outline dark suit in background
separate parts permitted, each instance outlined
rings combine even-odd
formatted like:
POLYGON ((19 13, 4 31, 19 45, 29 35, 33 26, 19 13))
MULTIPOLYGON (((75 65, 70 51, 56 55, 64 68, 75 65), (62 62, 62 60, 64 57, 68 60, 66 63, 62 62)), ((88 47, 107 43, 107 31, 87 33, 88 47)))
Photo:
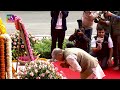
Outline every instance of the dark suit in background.
POLYGON ((62 29, 57 29, 55 28, 57 23, 58 17, 60 11, 52 11, 50 12, 51 18, 51 36, 52 42, 51 49, 51 53, 53 49, 56 48, 56 44, 58 40, 58 48, 61 48, 62 50, 63 43, 65 36, 65 32, 67 29, 66 21, 66 17, 67 17, 69 12, 67 11, 61 11, 62 15, 62 29))

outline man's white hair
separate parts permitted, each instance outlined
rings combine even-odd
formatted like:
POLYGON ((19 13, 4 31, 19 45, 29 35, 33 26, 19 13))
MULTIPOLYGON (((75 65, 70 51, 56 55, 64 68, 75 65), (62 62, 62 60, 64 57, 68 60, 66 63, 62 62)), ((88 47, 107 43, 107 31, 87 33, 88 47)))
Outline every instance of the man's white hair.
POLYGON ((62 49, 58 48, 54 48, 56 49, 53 49, 52 53, 51 56, 52 54, 52 59, 55 59, 55 56, 61 53, 62 53, 62 49))
POLYGON ((62 53, 62 49, 58 48, 55 48, 54 50, 53 48, 52 55, 56 55, 60 53, 62 53))

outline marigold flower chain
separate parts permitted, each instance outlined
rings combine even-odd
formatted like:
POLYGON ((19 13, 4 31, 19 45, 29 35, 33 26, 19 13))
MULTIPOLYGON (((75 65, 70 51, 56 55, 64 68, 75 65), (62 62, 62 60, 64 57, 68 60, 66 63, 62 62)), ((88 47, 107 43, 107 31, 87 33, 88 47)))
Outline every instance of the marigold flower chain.
POLYGON ((0 79, 5 79, 5 61, 4 48, 4 43, 5 41, 3 36, 0 36, 0 79))
POLYGON ((6 65, 6 71, 7 73, 6 72, 7 76, 6 74, 7 78, 8 79, 12 79, 12 57, 11 46, 12 48, 11 43, 11 39, 9 35, 7 34, 2 34, 3 37, 4 35, 5 43, 5 52, 6 50, 5 55, 6 59, 5 57, 6 65))
POLYGON ((5 78, 10 79, 12 79, 12 59, 11 44, 11 39, 9 35, 7 34, 5 25, 3 23, 1 17, 0 19, 0 79, 7 79, 5 78))
MULTIPOLYGON (((3 52, 2 54, 0 54, 2 57, 0 57, 0 61, 2 62, 0 64, 5 66, 4 67, 0 67, 1 68, 1 70, 4 70, 5 74, 4 73, 5 76, 4 79, 6 78, 6 79, 12 79, 12 52, 11 52, 11 39, 10 36, 8 34, 1 34, 0 36, 3 38, 4 42, 3 41, 1 42, 3 44, 3 46, 0 46, 1 48, 0 50, 3 50, 1 52, 3 52), (2 57, 3 57, 3 58, 2 57)), ((1 39, 0 40, 1 40, 1 39)), ((3 77, 3 76, 2 77, 3 77)))

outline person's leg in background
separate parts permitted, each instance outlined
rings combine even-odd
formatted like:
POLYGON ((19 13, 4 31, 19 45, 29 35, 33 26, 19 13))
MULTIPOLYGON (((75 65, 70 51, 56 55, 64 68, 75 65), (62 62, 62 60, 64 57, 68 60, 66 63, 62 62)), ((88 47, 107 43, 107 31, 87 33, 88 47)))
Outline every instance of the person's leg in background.
POLYGON ((82 26, 82 20, 80 19, 77 20, 78 26, 79 30, 82 26))
POLYGON ((90 53, 91 43, 92 30, 92 27, 91 29, 87 29, 85 30, 85 34, 90 40, 90 42, 88 44, 88 48, 87 52, 90 53))
POLYGON ((101 61, 101 65, 100 65, 102 69, 107 69, 108 65, 107 63, 108 59, 107 55, 106 57, 102 58, 101 61))
POLYGON ((51 53, 53 49, 56 48, 56 44, 58 36, 58 31, 57 30, 53 30, 51 33, 51 38, 52 40, 51 44, 52 42, 51 47, 51 53))
POLYGON ((61 48, 62 49, 63 44, 65 36, 65 31, 61 29, 60 31, 59 29, 58 36, 58 48, 61 48))
POLYGON ((113 58, 114 62, 114 67, 118 66, 118 57, 117 53, 118 55, 117 51, 118 53, 117 46, 117 37, 112 37, 113 43, 113 47, 114 45, 113 50, 113 54, 114 60, 113 58))
POLYGON ((89 54, 94 57, 97 57, 97 54, 92 51, 91 50, 89 54))
POLYGON ((113 39, 115 39, 113 43, 114 47, 113 49, 114 59, 114 66, 115 66, 114 70, 120 70, 120 36, 117 36, 113 39), (116 40, 116 41, 115 42, 115 40, 116 40))
POLYGON ((120 36, 118 36, 118 50, 119 62, 119 71, 120 69, 120 36))

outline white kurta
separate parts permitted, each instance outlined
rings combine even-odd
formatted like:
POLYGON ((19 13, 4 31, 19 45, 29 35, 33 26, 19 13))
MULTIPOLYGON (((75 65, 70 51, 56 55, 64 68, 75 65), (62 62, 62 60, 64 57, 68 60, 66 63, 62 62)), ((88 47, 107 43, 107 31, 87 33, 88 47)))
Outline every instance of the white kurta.
MULTIPOLYGON (((82 70, 81 66, 79 64, 76 59, 77 59, 77 56, 73 54, 66 57, 68 58, 66 58, 67 62, 71 65, 70 66, 69 68, 74 71, 79 72, 83 71, 82 70)), ((93 71, 93 73, 86 79, 102 79, 105 75, 102 69, 98 63, 97 67, 92 69, 93 71)))

